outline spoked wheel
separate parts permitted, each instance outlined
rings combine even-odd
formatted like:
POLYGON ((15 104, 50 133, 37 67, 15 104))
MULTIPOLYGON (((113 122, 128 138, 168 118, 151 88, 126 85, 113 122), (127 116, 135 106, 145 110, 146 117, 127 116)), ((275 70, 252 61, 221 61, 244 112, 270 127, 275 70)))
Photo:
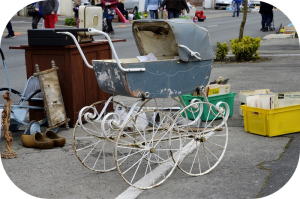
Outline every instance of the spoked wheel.
MULTIPOLYGON (((139 111, 143 110, 145 108, 152 110, 160 111, 170 116, 174 119, 176 118, 176 117, 180 112, 182 108, 182 106, 180 102, 175 98, 151 98, 153 99, 148 99, 140 106, 140 110, 139 111)), ((158 120, 158 118, 154 118, 157 120, 158 120)))
MULTIPOLYGON (((115 169, 115 163, 113 155, 114 151, 115 140, 118 134, 119 130, 116 126, 111 127, 111 123, 118 123, 119 116, 115 116, 117 115, 112 113, 114 113, 116 108, 121 109, 125 112, 128 110, 121 104, 113 101, 111 101, 108 105, 102 115, 103 116, 99 116, 104 108, 106 100, 95 103, 88 107, 83 108, 80 114, 80 118, 85 118, 85 122, 81 122, 81 120, 78 120, 74 128, 73 137, 73 147, 76 155, 80 162, 86 167, 91 170, 99 172, 107 172, 115 169), (105 126, 102 129, 102 124, 105 126), (104 122, 104 118, 106 119, 104 122)), ((130 153, 130 150, 123 150, 123 152, 127 154, 130 153)), ((122 156, 121 151, 119 156, 122 156)), ((122 117, 122 114, 119 115, 122 117)))
POLYGON ((149 189, 157 186, 164 182, 173 172, 179 160, 182 142, 179 130, 173 118, 166 114, 160 111, 144 110, 145 111, 140 111, 128 120, 126 126, 132 125, 132 131, 128 132, 123 129, 120 132, 117 138, 115 148, 115 162, 120 175, 129 185, 139 189, 149 189), (136 122, 138 119, 147 120, 148 126, 138 126, 136 122), (133 150, 127 156, 123 156, 123 150, 133 150), (160 118, 160 122, 155 122, 155 118, 158 114, 160 118), (170 151, 172 151, 175 156, 174 161, 172 160, 170 151))
MULTIPOLYGON (((180 160, 178 164, 178 168, 185 173, 192 176, 198 176, 206 174, 213 170, 219 163, 223 157, 227 147, 228 139, 228 130, 226 121, 227 121, 229 113, 229 107, 226 103, 222 103, 215 105, 209 103, 203 102, 197 102, 191 104, 183 109, 178 117, 181 115, 185 116, 188 111, 193 116, 192 120, 190 116, 189 119, 182 117, 181 122, 183 124, 178 127, 182 135, 183 147, 182 154, 185 158, 180 160), (200 114, 202 114, 202 105, 206 106, 208 105, 210 110, 214 112, 214 120, 204 122, 200 120, 200 114), (222 119, 217 120, 215 119, 220 117, 221 115, 222 119)), ((212 114, 210 111, 207 118, 212 114)))

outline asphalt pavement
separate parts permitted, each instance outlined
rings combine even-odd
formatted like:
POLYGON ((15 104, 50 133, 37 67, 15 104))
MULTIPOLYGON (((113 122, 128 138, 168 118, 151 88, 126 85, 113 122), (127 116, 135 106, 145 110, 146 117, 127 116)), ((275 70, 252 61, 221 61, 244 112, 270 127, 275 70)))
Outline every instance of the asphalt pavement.
MULTIPOLYGON (((237 93, 234 102, 234 109, 233 116, 228 119, 229 137, 229 143, 224 157, 220 163, 212 172, 200 177, 192 177, 184 174, 178 169, 161 185, 155 188, 139 192, 137 198, 217 198, 240 198, 252 198, 263 197, 275 193, 272 198, 276 198, 276 192, 286 184, 293 174, 299 161, 300 141, 300 133, 295 133, 269 138, 245 132, 243 119, 239 114, 239 104, 238 95, 239 91, 268 88, 274 92, 286 92, 299 91, 299 60, 300 52, 298 39, 293 38, 275 39, 263 39, 259 52, 262 57, 268 58, 268 61, 258 62, 230 63, 214 62, 210 80, 214 80, 220 76, 230 77, 231 91, 237 93)), ((14 139, 12 147, 18 154, 18 158, 12 159, 2 159, 3 166, 8 176, 15 185, 28 194, 42 198, 111 198, 122 197, 125 191, 129 189, 129 194, 122 198, 130 198, 135 191, 130 189, 128 185, 122 180, 117 171, 113 171, 106 173, 99 173, 88 170, 77 160, 72 147, 72 137, 73 129, 67 130, 60 128, 58 134, 68 140, 64 147, 47 150, 24 148, 21 142, 21 135, 25 127, 21 127, 21 130, 13 134, 14 139)), ((116 101, 132 104, 132 98, 117 97, 116 101)), ((232 13, 221 11, 221 13, 216 12, 214 16, 219 18, 232 13)), ((4 151, 5 147, 3 138, 0 143, 0 151, 4 151)), ((296 191, 286 198, 297 198, 296 191)), ((59 24, 64 20, 61 16, 59 24)), ((298 177, 296 182, 300 182, 298 177)))

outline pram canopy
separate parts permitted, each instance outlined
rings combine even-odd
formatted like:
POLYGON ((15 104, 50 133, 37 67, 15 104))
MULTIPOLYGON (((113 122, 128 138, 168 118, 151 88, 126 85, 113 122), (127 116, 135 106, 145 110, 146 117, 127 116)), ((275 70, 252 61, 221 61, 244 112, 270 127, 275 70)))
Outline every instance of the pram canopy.
POLYGON ((197 25, 193 22, 189 20, 183 19, 172 19, 170 20, 142 20, 134 21, 132 27, 133 34, 139 51, 140 55, 146 55, 152 53, 156 56, 160 57, 163 56, 179 56, 181 60, 185 62, 194 61, 199 61, 198 59, 192 56, 189 51, 184 48, 178 47, 177 43, 186 46, 193 51, 200 53, 200 57, 204 60, 210 60, 215 59, 215 55, 210 44, 210 40, 208 31, 204 28, 197 25))

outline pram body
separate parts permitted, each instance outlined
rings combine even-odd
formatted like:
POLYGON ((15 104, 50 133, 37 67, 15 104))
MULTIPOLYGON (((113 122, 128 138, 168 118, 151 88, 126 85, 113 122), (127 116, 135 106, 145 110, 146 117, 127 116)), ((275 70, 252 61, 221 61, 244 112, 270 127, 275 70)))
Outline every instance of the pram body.
POLYGON ((137 58, 120 59, 121 65, 125 68, 142 68, 146 71, 138 72, 125 72, 118 70, 117 60, 94 60, 92 61, 98 83, 101 89, 108 93, 118 95, 140 98, 145 94, 146 98, 161 98, 174 97, 185 94, 190 93, 195 91, 196 87, 207 86, 211 71, 211 67, 215 56, 210 45, 208 31, 196 25, 192 22, 184 19, 178 19, 174 20, 141 20, 133 22, 132 29, 135 40, 141 56, 152 53, 157 57, 157 61, 140 62, 137 58), (199 52, 201 60, 191 55, 190 51, 178 45, 188 46, 191 51, 199 52))

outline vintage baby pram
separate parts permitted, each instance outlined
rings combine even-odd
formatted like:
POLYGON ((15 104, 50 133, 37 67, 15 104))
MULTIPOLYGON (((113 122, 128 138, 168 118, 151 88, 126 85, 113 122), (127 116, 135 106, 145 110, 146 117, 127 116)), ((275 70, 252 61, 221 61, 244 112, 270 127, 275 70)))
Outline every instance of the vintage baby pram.
POLYGON ((189 175, 196 176, 205 174, 214 169, 221 160, 226 150, 228 138, 228 131, 226 122, 229 114, 228 104, 220 102, 215 106, 206 101, 193 100, 186 105, 180 96, 192 92, 203 92, 203 88, 208 84, 213 60, 215 56, 210 44, 208 31, 196 25, 191 21, 183 19, 174 19, 170 20, 137 20, 132 25, 132 31, 141 56, 153 53, 158 60, 141 62, 137 58, 119 59, 107 34, 93 29, 88 29, 88 31, 105 35, 112 49, 115 59, 111 60, 92 60, 93 66, 88 63, 73 35, 67 32, 60 32, 57 28, 56 33, 66 34, 72 37, 87 66, 94 69, 99 86, 106 92, 113 95, 109 100, 101 101, 81 109, 73 135, 73 146, 77 157, 84 166, 94 171, 105 172, 117 169, 122 178, 131 186, 141 189, 148 189, 158 186, 170 176, 176 167, 189 175), (215 118, 211 121, 201 122, 200 117, 203 110, 203 106, 207 106, 211 109, 209 115, 213 114, 215 118), (139 98, 130 108, 117 100, 118 95, 136 98, 139 98), (221 115, 221 120, 214 120, 221 115))

